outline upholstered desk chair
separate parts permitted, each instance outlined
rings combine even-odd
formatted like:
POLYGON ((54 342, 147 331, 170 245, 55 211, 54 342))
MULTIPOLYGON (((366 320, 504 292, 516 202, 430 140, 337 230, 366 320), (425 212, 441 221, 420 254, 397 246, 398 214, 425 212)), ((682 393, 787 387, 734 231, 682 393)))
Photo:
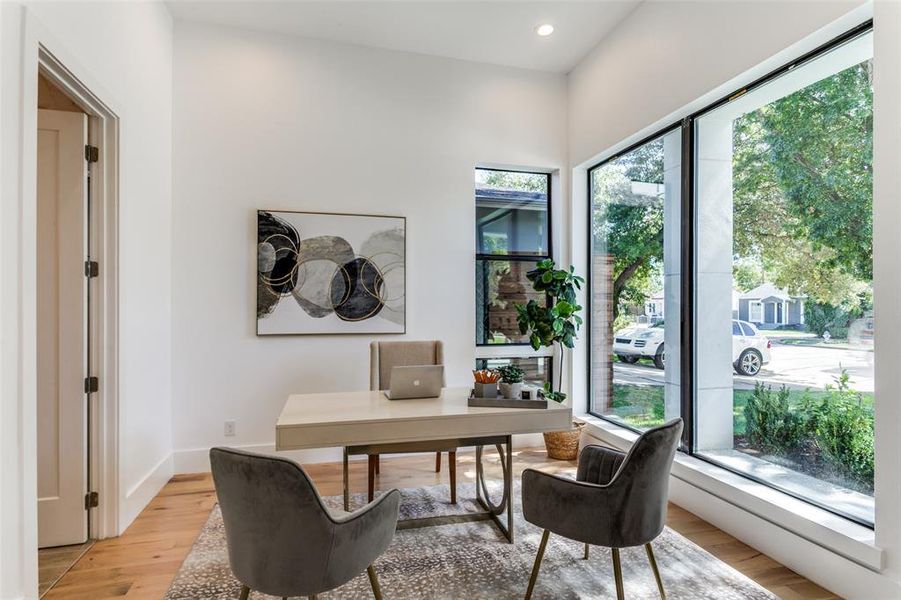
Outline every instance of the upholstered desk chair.
POLYGON ((648 430, 637 439, 628 454, 598 446, 586 446, 580 454, 576 480, 527 469, 522 474, 522 495, 524 518, 544 530, 525 597, 530 598, 536 581, 550 532, 584 543, 587 560, 589 544, 611 548, 617 597, 622 600, 624 596, 619 548, 644 545, 662 598, 666 595, 650 542, 663 531, 667 509, 669 473, 683 428, 682 419, 676 419, 661 426, 648 430))
MULTIPOLYGON (((370 346, 370 390, 388 390, 390 386, 390 378, 393 367, 398 366, 443 365, 443 343, 437 339, 427 341, 410 341, 372 342, 370 346)), ((447 451, 451 502, 456 504, 456 447, 441 445, 424 449, 422 444, 392 444, 392 452, 436 452, 436 473, 441 471, 441 451, 447 451)), ((368 497, 371 502, 374 494, 375 475, 380 472, 379 454, 368 455, 368 497)))
POLYGON ((386 549, 392 541, 396 528, 400 495, 396 489, 351 514, 327 509, 304 469, 293 461, 224 448, 213 448, 210 452, 212 471, 226 533, 229 560, 232 571, 242 585, 241 600, 246 600, 251 590, 279 597, 307 596, 314 599, 317 594, 336 588, 366 570, 376 599, 381 599, 379 584, 372 564, 386 549))

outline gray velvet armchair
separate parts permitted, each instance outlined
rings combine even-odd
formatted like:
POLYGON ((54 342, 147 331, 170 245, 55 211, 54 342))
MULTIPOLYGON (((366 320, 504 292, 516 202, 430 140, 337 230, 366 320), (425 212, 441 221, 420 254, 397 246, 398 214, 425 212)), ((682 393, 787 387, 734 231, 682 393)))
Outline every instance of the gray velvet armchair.
POLYGON ((529 469, 522 473, 523 512, 526 520, 544 529, 526 595, 527 599, 531 597, 550 532, 584 543, 586 560, 590 544, 611 548, 618 600, 624 598, 619 548, 644 545, 662 598, 665 592, 650 542, 662 532, 665 523, 670 469, 680 438, 683 426, 682 419, 677 419, 647 431, 633 444, 628 454, 598 446, 586 446, 580 454, 576 480, 529 469))
POLYGON ((225 528, 230 566, 235 576, 242 584, 241 599, 245 600, 252 590, 280 597, 307 596, 314 598, 318 594, 342 585, 366 569, 375 597, 382 597, 372 562, 389 546, 395 533, 400 495, 397 490, 392 490, 353 513, 344 513, 328 509, 304 470, 293 461, 224 448, 213 448, 210 452, 212 471, 225 528))

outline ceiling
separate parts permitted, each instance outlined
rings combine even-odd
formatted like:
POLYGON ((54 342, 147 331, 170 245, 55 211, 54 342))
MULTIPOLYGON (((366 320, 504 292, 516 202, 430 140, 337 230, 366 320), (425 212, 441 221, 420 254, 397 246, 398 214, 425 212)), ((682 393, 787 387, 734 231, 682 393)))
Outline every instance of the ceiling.
POLYGON ((641 0, 563 0, 534 2, 509 0, 478 1, 400 0, 382 0, 354 1, 332 0, 282 2, 265 0, 255 2, 172 0, 166 3, 175 18, 238 27, 479 62, 564 73, 569 72, 592 48, 633 10, 641 0), (540 37, 534 32, 537 25, 550 22, 556 29, 549 37, 540 37))

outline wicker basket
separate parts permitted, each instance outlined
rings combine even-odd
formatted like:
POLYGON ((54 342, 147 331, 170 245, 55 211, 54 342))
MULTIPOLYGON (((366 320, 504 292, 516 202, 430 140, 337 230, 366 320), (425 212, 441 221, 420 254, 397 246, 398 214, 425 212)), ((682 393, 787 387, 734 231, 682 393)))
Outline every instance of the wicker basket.
POLYGON ((543 435, 547 451, 548 457, 553 459, 562 460, 576 460, 578 457, 579 444, 581 432, 585 424, 574 421, 572 430, 562 431, 544 432, 543 435))

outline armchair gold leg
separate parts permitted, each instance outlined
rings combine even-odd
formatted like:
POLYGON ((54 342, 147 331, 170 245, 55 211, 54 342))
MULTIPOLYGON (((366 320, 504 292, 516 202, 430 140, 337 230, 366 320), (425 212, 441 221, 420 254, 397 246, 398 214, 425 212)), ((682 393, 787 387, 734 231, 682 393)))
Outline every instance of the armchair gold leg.
POLYGON ((617 600, 624 600, 624 588, 623 584, 619 548, 612 548, 612 553, 617 598, 617 600))
POLYGON ((549 530, 545 529, 542 536, 533 567, 525 597, 525 600, 530 600, 536 582, 544 552, 546 547, 549 536, 549 530))
POLYGON ((645 546, 650 564, 654 574, 661 599, 665 600, 666 596, 663 584, 658 567, 653 551, 651 543, 647 543, 645 546))
POLYGON ((240 600, 247 600, 249 596, 250 590, 248 586, 244 585, 241 589, 240 596, 239 595, 240 600))
POLYGON ((375 600, 382 600, 382 595, 378 579, 373 567, 371 565, 367 567, 367 571, 374 596, 375 600))
POLYGON ((585 542, 584 547, 584 560, 588 560, 589 558, 589 544, 585 542))

